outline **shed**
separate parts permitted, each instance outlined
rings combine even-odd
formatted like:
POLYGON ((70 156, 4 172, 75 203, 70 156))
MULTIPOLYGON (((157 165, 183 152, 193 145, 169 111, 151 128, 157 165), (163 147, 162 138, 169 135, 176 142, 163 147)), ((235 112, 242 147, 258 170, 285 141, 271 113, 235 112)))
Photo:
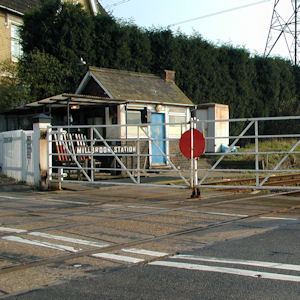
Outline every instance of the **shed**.
POLYGON ((208 122, 197 122, 197 129, 204 133, 205 137, 207 137, 206 148, 206 152, 210 153, 221 152, 228 147, 229 143, 229 109, 228 105, 215 103, 206 103, 197 105, 197 109, 195 111, 195 116, 198 120, 202 121, 206 120, 208 122))
MULTIPOLYGON (((156 137, 160 142, 159 148, 163 149, 166 155, 178 155, 178 165, 182 160, 178 145, 178 140, 183 132, 188 129, 190 118, 190 112, 194 105, 191 101, 177 86, 174 81, 175 71, 166 71, 164 77, 150 74, 111 69, 90 67, 77 89, 75 94, 60 94, 28 104, 6 113, 2 119, 2 131, 18 129, 31 129, 32 123, 30 118, 39 113, 44 113, 51 116, 53 125, 123 125, 122 127, 108 126, 102 133, 104 138, 108 139, 137 138, 143 138, 144 132, 137 132, 136 124, 158 124, 156 130, 156 137)), ((150 143, 144 147, 150 156, 149 166, 168 165, 166 158, 161 155, 155 154, 156 148, 150 143)))
MULTIPOLYGON (((167 69, 163 77, 151 74, 103 68, 90 67, 88 71, 76 91, 76 93, 113 99, 122 99, 125 103, 109 108, 107 107, 105 111, 105 124, 119 124, 123 125, 147 123, 157 124, 172 123, 184 123, 190 121, 190 109, 195 106, 190 99, 183 93, 175 83, 175 72, 167 69)), ((158 139, 161 139, 160 146, 168 155, 175 151, 178 152, 178 147, 172 144, 169 139, 175 138, 180 138, 181 134, 187 129, 187 126, 169 126, 161 125, 157 130, 159 133, 158 139)), ((107 131, 107 138, 114 138, 118 136, 122 138, 127 137, 133 138, 137 137, 136 130, 132 127, 122 127, 119 132, 112 130, 107 131)), ((168 163, 163 156, 151 156, 150 165, 164 165, 168 163)), ((149 146, 150 156, 155 150, 153 147, 149 146)), ((104 122, 104 120, 94 120, 94 125, 98 122, 104 122)), ((139 133, 141 137, 144 133, 139 133)))

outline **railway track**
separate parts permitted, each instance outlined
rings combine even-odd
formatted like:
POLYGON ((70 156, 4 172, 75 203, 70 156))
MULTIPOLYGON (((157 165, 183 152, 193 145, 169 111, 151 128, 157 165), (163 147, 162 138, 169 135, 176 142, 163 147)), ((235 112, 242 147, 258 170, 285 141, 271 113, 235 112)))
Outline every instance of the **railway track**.
MULTIPOLYGON (((55 216, 49 217, 45 217, 46 221, 50 221, 58 217, 56 215, 67 208, 69 204, 66 201, 66 206, 59 207, 47 209, 37 209, 19 212, 15 213, 1 214, 1 217, 33 216, 40 216, 40 214, 50 213, 55 216)), ((198 199, 192 198, 188 198, 184 200, 163 200, 165 205, 174 205, 182 203, 186 203, 190 202, 193 206, 193 202, 199 200, 211 199, 215 197, 220 197, 219 191, 226 192, 227 197, 228 196, 232 195, 241 190, 235 189, 224 189, 220 188, 216 194, 211 194, 206 196, 202 194, 198 199)), ((101 201, 97 202, 89 203, 83 205, 77 204, 72 206, 73 213, 68 214, 64 214, 63 217, 78 216, 83 216, 87 214, 87 212, 81 210, 84 208, 96 207, 100 208, 104 205, 112 203, 111 201, 101 201)), ((47 231, 66 228, 71 228, 72 226, 76 226, 79 224, 75 223, 74 224, 62 225, 58 225, 55 227, 49 227, 41 229, 43 231, 47 231)), ((283 195, 290 196, 294 196, 299 195, 300 191, 291 191, 280 193, 283 195)), ((138 202, 142 200, 152 199, 154 196, 144 196, 142 197, 136 197, 134 201, 138 202)), ((119 218, 112 218, 103 220, 102 222, 116 221, 121 220, 128 219, 128 217, 123 217, 119 218)), ((93 222, 86 222, 81 225, 91 225, 99 223, 101 221, 95 221, 93 222)), ((162 194, 164 195, 155 195, 155 198, 159 197, 160 199, 162 198, 169 197, 169 195, 162 194)), ((114 200, 112 204, 118 204, 124 202, 124 200, 114 200)), ((234 183, 249 181, 249 179, 242 179, 240 180, 235 180, 234 183)), ((150 215, 159 214, 159 212, 147 214, 150 215)), ((287 179, 291 176, 284 176, 283 179, 287 179)), ((297 179, 298 177, 300 181, 300 174, 297 174, 297 179)), ((243 201, 240 199, 238 200, 230 200, 233 201, 243 201)), ((219 184, 223 183, 222 181, 218 181, 219 184)), ((23 220, 21 224, 25 224, 23 220)), ((225 181, 226 184, 229 181, 225 181)), ((279 195, 277 193, 273 195, 279 195)), ((271 195, 267 195, 268 198, 271 195)))
MULTIPOLYGON (((253 178, 241 178, 243 179, 238 178, 226 179, 208 182, 203 183, 198 187, 199 189, 208 188, 214 188, 218 191, 239 191, 238 187, 243 185, 245 190, 249 185, 249 189, 256 189, 256 178, 252 177, 253 178), (237 186, 233 188, 225 187, 227 186, 237 186)), ((282 187, 282 189, 289 186, 296 187, 299 185, 299 191, 300 189, 300 173, 293 173, 295 174, 279 175, 273 175, 268 178, 267 182, 263 184, 263 187, 282 187)), ((167 180, 156 183, 159 185, 166 185, 175 186, 184 183, 180 178, 175 180, 167 181, 167 180)), ((266 177, 260 176, 259 179, 259 183, 266 177)), ((201 179, 201 177, 198 178, 201 179)), ((196 198, 198 197, 193 197, 196 198)))
MULTIPOLYGON (((218 181, 207 183, 203 183, 200 188, 207 186, 220 186, 220 188, 215 188, 219 191, 226 191, 237 192, 241 190, 250 189, 256 189, 256 178, 244 178, 242 179, 230 179, 218 181), (243 189, 238 187, 239 186, 243 186, 243 189)), ((285 175, 271 176, 263 185, 263 187, 272 187, 272 186, 278 190, 283 189, 281 190, 288 189, 288 185, 296 188, 290 193, 295 195, 300 193, 300 174, 288 174, 290 175, 285 175), (299 185, 299 192, 298 190, 299 185)), ((266 177, 259 177, 259 183, 266 177)))
MULTIPOLYGON (((268 180, 264 185, 269 186, 280 184, 288 185, 295 184, 300 184, 300 174, 294 174, 282 175, 270 176, 268 180)), ((248 184, 254 183, 255 185, 256 179, 257 178, 246 178, 242 179, 230 179, 212 182, 208 183, 204 183, 203 185, 230 185, 237 184, 250 183, 248 184)), ((263 180, 265 178, 263 177, 259 177, 259 180, 263 180)))
MULTIPOLYGON (((160 214, 173 211, 179 210, 182 208, 170 208, 168 209, 164 209, 156 212, 132 214, 132 215, 121 217, 113 217, 105 219, 98 221, 93 221, 81 223, 80 225, 93 225, 103 223, 119 221, 124 220, 128 220, 146 216, 160 215, 160 214)), ((82 209, 88 207, 98 207, 100 208, 112 202, 106 201, 108 202, 99 202, 90 204, 89 206, 83 205, 71 206, 72 213, 65 213, 62 217, 81 216, 85 216, 89 212, 82 212, 82 209)), ((38 216, 43 213, 48 213, 55 214, 55 212, 60 215, 60 211, 67 208, 64 206, 59 208, 44 209, 38 210, 33 211, 23 212, 12 214, 1 215, 1 217, 24 216, 32 216, 34 212, 34 216, 38 216)), ((70 228, 78 226, 78 222, 65 225, 59 225, 50 227, 40 228, 39 231, 45 231, 58 230, 70 228)), ((183 202, 188 203, 189 199, 185 201, 179 200, 164 200, 164 205, 174 205, 179 204, 183 202)), ((202 200, 208 199, 212 199, 215 197, 219 197, 219 193, 202 197, 202 200)), ((55 220, 57 216, 51 217, 44 217, 44 219, 48 221, 55 220)), ((189 207, 193 207, 195 199, 191 200, 189 207)), ((124 202, 121 200, 119 201, 113 201, 113 205, 124 202)), ((146 198, 137 198, 135 202, 139 202, 140 200, 146 198)), ((10 234, 0 235, 0 238, 5 236, 10 234)), ((23 219, 22 225, 26 224, 23 219)), ((232 195, 232 193, 228 193, 225 195, 232 195)), ((18 223, 13 223, 14 225, 18 225, 18 223)), ((16 236, 21 234, 15 233, 16 236)), ((11 225, 8 222, 7 225, 11 225)), ((152 207, 155 208, 155 206, 152 207)))
MULTIPOLYGON (((64 262, 76 258, 88 256, 95 254, 114 251, 127 247, 137 246, 174 237, 191 234, 191 233, 207 231, 208 230, 237 222, 266 215, 287 212, 300 208, 300 204, 298 205, 291 205, 288 207, 274 210, 270 210, 262 212, 258 212, 250 215, 237 217, 228 220, 224 220, 204 225, 198 226, 154 236, 154 237, 145 238, 123 243, 117 243, 101 248, 92 248, 87 250, 55 256, 33 260, 24 263, 5 266, 0 269, 0 275, 45 265, 61 262, 64 262)), ((254 196, 252 197, 230 200, 230 202, 235 202, 249 200, 253 199, 257 200, 258 196, 254 196)), ((118 218, 120 220, 125 218, 129 220, 145 215, 150 215, 151 213, 146 214, 141 214, 133 216, 129 216, 118 218)), ((39 231, 44 231, 56 229, 60 229, 64 226, 57 226, 55 227, 42 229, 39 231)), ((157 257, 150 260, 146 260, 142 263, 147 263, 151 261, 162 259, 164 257, 157 257)), ((264 195, 260 197, 269 197, 278 196, 278 193, 274 194, 264 195)), ((164 210, 154 213, 159 215, 165 213, 167 210, 164 210)), ((180 210, 180 208, 168 209, 169 211, 180 210)), ((78 223, 66 225, 69 226, 78 226, 78 223)), ((284 196, 290 193, 279 193, 284 196)), ((115 221, 117 218, 111 218, 110 221, 115 221)), ((90 222, 87 224, 98 223, 100 222, 90 222)), ((170 253, 168 256, 174 255, 176 253, 170 253)), ((219 203, 224 203, 223 201, 219 203)), ((212 206, 214 203, 211 203, 212 206)))

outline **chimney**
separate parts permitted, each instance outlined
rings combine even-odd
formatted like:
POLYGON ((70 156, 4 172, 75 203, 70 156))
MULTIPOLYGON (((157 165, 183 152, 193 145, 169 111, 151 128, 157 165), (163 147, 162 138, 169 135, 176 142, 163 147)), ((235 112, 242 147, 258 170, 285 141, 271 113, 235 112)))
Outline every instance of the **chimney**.
POLYGON ((165 70, 165 77, 164 79, 168 82, 173 82, 174 84, 175 80, 175 71, 171 70, 165 70))

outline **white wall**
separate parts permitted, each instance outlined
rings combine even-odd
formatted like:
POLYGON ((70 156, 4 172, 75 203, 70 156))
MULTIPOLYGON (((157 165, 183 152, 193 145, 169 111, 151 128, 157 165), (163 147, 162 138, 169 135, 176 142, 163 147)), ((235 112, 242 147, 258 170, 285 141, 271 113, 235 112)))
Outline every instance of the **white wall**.
MULTIPOLYGON (((230 146, 229 145, 229 138, 225 138, 225 137, 229 137, 229 122, 227 121, 225 122, 216 122, 215 125, 215 135, 216 139, 215 144, 215 149, 216 153, 221 151, 221 147, 222 145, 226 147, 230 146)), ((216 105, 215 112, 215 119, 218 120, 229 120, 229 110, 228 106, 220 105, 216 105)))
POLYGON ((12 131, 4 132, 0 133, 0 172, 5 175, 14 178, 14 179, 26 182, 30 184, 34 184, 34 157, 36 154, 34 150, 33 143, 33 131, 28 131, 18 130, 16 131, 12 131))
POLYGON ((218 104, 204 104, 202 109, 200 104, 196 110, 195 115, 198 121, 197 122, 196 128, 202 132, 206 138, 206 152, 209 153, 221 152, 221 145, 227 147, 229 143, 229 110, 228 105, 218 104), (210 121, 220 120, 224 120, 224 122, 205 122, 205 120, 210 121))

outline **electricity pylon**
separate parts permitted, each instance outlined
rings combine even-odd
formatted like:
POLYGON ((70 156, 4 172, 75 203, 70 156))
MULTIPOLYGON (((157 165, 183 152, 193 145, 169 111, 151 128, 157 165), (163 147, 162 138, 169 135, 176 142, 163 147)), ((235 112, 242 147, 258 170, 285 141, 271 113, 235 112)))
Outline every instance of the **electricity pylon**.
POLYGON ((275 0, 274 5, 272 17, 271 24, 265 49, 264 54, 266 56, 270 56, 273 50, 273 54, 275 48, 280 51, 280 56, 282 56, 290 59, 295 65, 299 63, 300 53, 299 27, 300 23, 300 13, 299 8, 300 4, 300 0, 275 0))

